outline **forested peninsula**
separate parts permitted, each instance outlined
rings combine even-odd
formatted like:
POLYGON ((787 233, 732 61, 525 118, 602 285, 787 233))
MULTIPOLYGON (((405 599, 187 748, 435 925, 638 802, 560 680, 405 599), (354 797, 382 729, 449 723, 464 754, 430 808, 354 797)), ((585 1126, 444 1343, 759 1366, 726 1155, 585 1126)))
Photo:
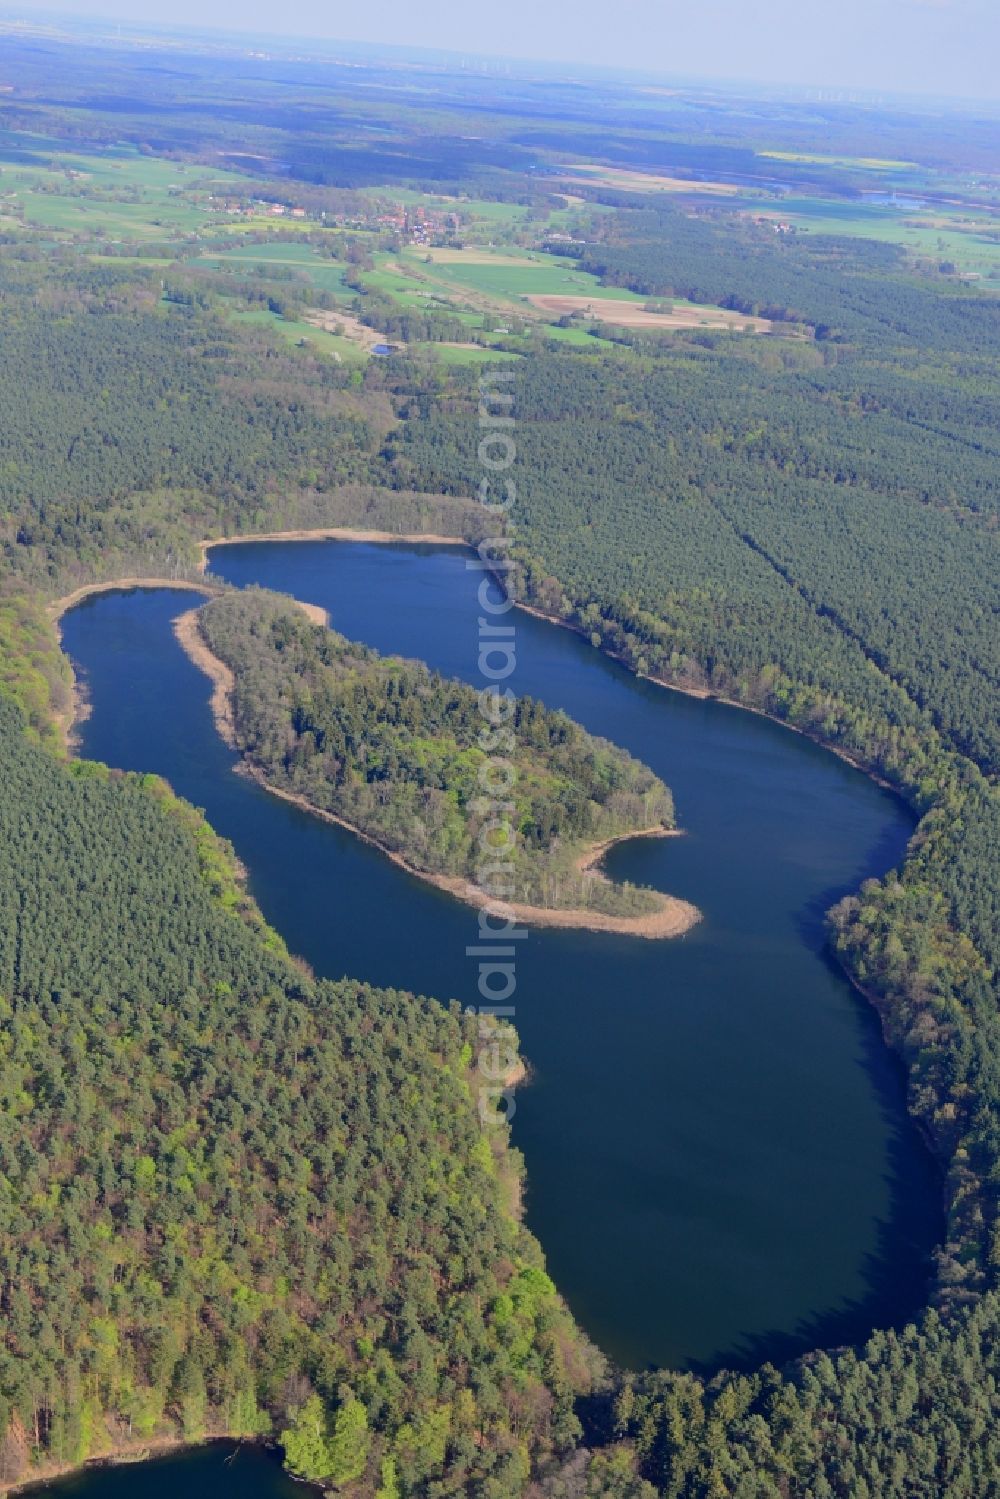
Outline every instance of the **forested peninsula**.
POLYGON ((481 904, 492 892, 512 901, 521 919, 539 924, 580 925, 652 937, 677 935, 699 919, 695 907, 654 891, 608 880, 593 867, 604 845, 630 836, 667 834, 675 826, 672 796, 662 781, 625 751, 589 734, 566 716, 528 698, 515 699, 501 721, 484 717, 479 694, 462 683, 445 679, 418 662, 388 657, 308 621, 295 601, 257 589, 223 594, 181 620, 177 635, 191 655, 216 680, 215 721, 244 757, 244 764, 264 785, 354 829, 414 871, 455 894, 481 904), (502 755, 515 836, 508 855, 491 825, 497 814, 489 774, 493 756, 502 755), (482 871, 500 858, 508 861, 514 889, 494 892, 482 871))
POLYGON ((990 279, 957 275, 946 255, 823 230, 781 233, 757 215, 579 180, 551 218, 553 171, 572 159, 829 177, 839 213, 885 155, 941 161, 929 188, 988 173, 998 154, 994 124, 967 116, 960 137, 931 122, 823 109, 808 119, 755 105, 754 135, 772 147, 839 152, 826 166, 719 144, 720 95, 666 119, 643 97, 644 135, 618 106, 587 122, 593 91, 579 80, 571 120, 547 77, 503 120, 498 80, 474 77, 475 100, 375 86, 367 68, 307 79, 309 108, 283 107, 267 66, 144 46, 142 54, 6 35, 3 253, 0 257, 0 1050, 0 1483, 20 1482, 136 1441, 282 1433, 294 1469, 360 1495, 557 1499, 982 1498, 1000 1474, 1000 815, 998 710, 1000 306, 990 279), (457 214, 486 192, 478 237, 571 260, 546 274, 591 277, 650 299, 685 297, 765 317, 795 337, 620 328, 614 347, 579 324, 522 335, 500 314, 517 361, 517 501, 507 517, 518 566, 506 581, 516 598, 568 623, 645 676, 735 699, 837 748, 896 786, 922 819, 904 862, 838 905, 830 929, 840 960, 873 1001, 944 1171, 947 1227, 925 1306, 909 1327, 749 1374, 599 1371, 513 1211, 518 1157, 481 1130, 469 1090, 476 1029, 460 1012, 355 982, 315 982, 290 960, 239 887, 228 849, 158 781, 58 760, 70 675, 45 604, 79 587, 124 576, 197 580, 200 537, 339 527, 481 539, 495 523, 473 501, 480 431, 478 351, 415 339, 390 359, 361 359, 293 320, 346 271, 337 316, 367 307, 378 322, 403 253, 382 217, 334 182, 417 192, 430 178, 457 214), (221 171, 230 151, 261 176, 238 190, 350 221, 288 224, 205 199, 204 166, 221 171), (254 247, 250 260, 230 256, 239 224, 254 247))
MULTIPOLYGON (((754 1496, 794 1492, 908 1494, 897 1460, 905 1446, 909 1473, 975 1499, 996 1469, 990 1396, 970 1408, 969 1389, 989 1390, 1000 1310, 997 1288, 998 911, 995 693, 991 681, 954 681, 972 631, 979 663, 986 659, 996 538, 984 498, 995 489, 995 466, 984 470, 976 513, 957 509, 954 452, 1000 420, 987 361, 967 389, 949 378, 962 349, 925 355, 918 387, 887 344, 876 369, 846 344, 786 352, 699 336, 625 363, 553 353, 526 360, 518 380, 522 498, 511 517, 519 568, 511 577, 516 596, 573 624, 642 673, 727 696, 810 733, 892 781, 922 815, 921 829, 901 870, 843 903, 833 933, 842 960, 879 1007, 886 1036, 907 1067, 910 1103, 947 1166, 948 1236, 925 1313, 904 1332, 878 1332, 863 1349, 707 1382, 666 1371, 616 1379, 607 1429, 621 1437, 617 1455, 669 1496, 712 1496, 724 1482, 754 1496), (912 475, 900 462, 862 465, 863 452, 910 451, 928 449, 912 475), (831 556, 833 534, 804 520, 835 515, 852 573, 831 556), (811 468, 786 495, 788 466, 808 436, 811 468), (858 577, 879 589, 878 610, 853 597, 858 577), (668 446, 649 441, 658 428, 671 432, 668 446), (601 426, 609 408, 629 419, 601 426), (837 415, 836 441, 819 444, 837 415)), ((4 439, 39 460, 7 493, 4 693, 21 706, 31 736, 53 743, 52 711, 66 700, 66 673, 43 602, 87 582, 130 575, 198 578, 199 537, 319 526, 483 536, 488 519, 468 500, 467 456, 477 440, 475 381, 459 369, 431 397, 416 359, 368 366, 362 389, 365 419, 349 372, 220 321, 211 309, 168 300, 154 318, 151 273, 141 267, 39 268, 27 259, 5 261, 0 324, 33 337, 7 341, 2 376, 12 415, 4 439), (108 419, 129 412, 114 445, 94 443, 86 490, 51 486, 52 460, 73 441, 72 402, 44 407, 47 369, 97 403, 104 386, 116 394, 108 419), (320 405, 356 412, 355 425, 322 424, 331 472, 299 468, 281 455, 294 399, 296 421, 320 405), (152 410, 183 395, 193 458, 146 476, 152 410), (253 479, 216 466, 215 420, 242 430, 245 451, 264 422, 273 439, 253 479), (158 347, 183 327, 154 389, 131 393, 135 347, 158 347), (232 399, 237 369, 256 382, 253 406, 232 399), (192 338, 213 349, 214 381, 190 355, 192 338), (43 285, 69 309, 57 319, 39 294, 43 285)), ((46 1353, 27 1314, 28 1335, 11 1339, 10 1435, 29 1434, 10 1462, 71 1461, 98 1450, 99 1432, 66 1442, 51 1410, 83 1410, 74 1351, 46 1353)), ((87 930, 57 884, 31 884, 21 917, 87 930)), ((396 1431, 398 1415, 365 1392, 376 1446, 396 1431)), ((943 299, 920 284, 910 288, 928 330, 943 299)), ((66 1257, 89 1275, 91 1246, 74 1241, 66 1257)), ((500 1422, 482 1457, 492 1464, 509 1439, 500 1422)), ((854 248, 838 246, 838 265, 855 279, 854 248)), ((313 1378, 332 1413, 338 1392, 313 1378)), ((71 1232, 62 1202, 52 1232, 71 1232)), ((4 983, 16 1003, 22 969, 4 983)), ((128 1404, 106 1387, 107 1410, 128 1404)), ((447 1462, 427 1459, 436 1483, 447 1462)), ((20 826, 8 845, 17 868, 20 826)))

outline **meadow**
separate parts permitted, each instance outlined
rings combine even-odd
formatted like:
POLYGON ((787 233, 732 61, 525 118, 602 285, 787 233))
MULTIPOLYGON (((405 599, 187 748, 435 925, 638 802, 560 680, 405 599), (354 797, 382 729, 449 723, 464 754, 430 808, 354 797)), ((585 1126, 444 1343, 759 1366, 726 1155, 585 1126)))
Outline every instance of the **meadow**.
POLYGON ((789 197, 776 203, 774 199, 748 199, 740 206, 751 212, 793 225, 799 232, 876 240, 901 246, 910 257, 954 264, 959 271, 987 276, 1000 273, 1000 221, 982 213, 974 216, 969 209, 943 207, 935 202, 915 209, 905 196, 899 205, 868 201, 789 197), (996 240, 987 237, 990 231, 998 236, 996 240))
MULTIPOLYGON (((537 252, 529 252, 525 255, 485 254, 480 250, 448 253, 447 260, 441 260, 431 251, 432 265, 425 268, 435 280, 513 302, 531 295, 585 295, 589 293, 618 297, 624 300, 643 300, 623 289, 601 287, 597 278, 579 269, 573 260, 537 252)), ((420 251, 410 251, 406 260, 416 259, 420 251)))
POLYGON ((251 273, 258 267, 268 270, 277 267, 306 276, 315 287, 336 296, 353 295, 344 283, 345 265, 323 256, 317 248, 306 242, 275 241, 264 244, 251 244, 239 245, 230 250, 208 253, 198 257, 191 263, 216 270, 232 269, 242 274, 251 273))
POLYGON ((22 148, 0 154, 0 205, 6 218, 59 235, 135 240, 215 232, 220 226, 220 216, 211 208, 211 196, 249 194, 260 188, 252 179, 190 163, 161 159, 122 146, 85 153, 55 149, 43 137, 21 136, 22 148))
POLYGON ((319 352, 331 356, 339 362, 362 363, 368 356, 366 350, 353 340, 300 319, 285 318, 265 310, 261 311, 240 311, 232 313, 233 320, 241 324, 269 329, 282 338, 297 345, 307 344, 319 352))

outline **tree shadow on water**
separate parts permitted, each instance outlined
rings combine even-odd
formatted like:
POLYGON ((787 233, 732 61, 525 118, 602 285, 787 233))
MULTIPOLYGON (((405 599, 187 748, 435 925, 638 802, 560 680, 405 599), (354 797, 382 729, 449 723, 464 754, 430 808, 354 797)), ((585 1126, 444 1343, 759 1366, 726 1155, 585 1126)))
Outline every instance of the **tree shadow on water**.
POLYGON ((933 1253, 943 1240, 945 1223, 942 1187, 943 1171, 905 1110, 902 1068, 882 1042, 876 1018, 869 1008, 860 1018, 867 1055, 863 1062, 870 1073, 884 1120, 889 1126, 885 1180, 889 1193, 888 1213, 875 1224, 876 1246, 865 1255, 860 1268, 865 1293, 800 1320, 792 1331, 776 1328, 761 1332, 746 1332, 708 1359, 688 1362, 691 1371, 707 1378, 724 1368, 747 1372, 767 1362, 780 1366, 813 1350, 862 1345, 875 1329, 899 1328, 915 1318, 924 1307, 934 1268, 933 1253))
POLYGON ((846 896, 855 894, 867 879, 882 879, 891 870, 901 868, 917 822, 908 816, 904 824, 890 819, 883 823, 850 876, 811 894, 794 914, 794 925, 799 938, 813 949, 821 949, 828 944, 827 915, 830 909, 846 896))

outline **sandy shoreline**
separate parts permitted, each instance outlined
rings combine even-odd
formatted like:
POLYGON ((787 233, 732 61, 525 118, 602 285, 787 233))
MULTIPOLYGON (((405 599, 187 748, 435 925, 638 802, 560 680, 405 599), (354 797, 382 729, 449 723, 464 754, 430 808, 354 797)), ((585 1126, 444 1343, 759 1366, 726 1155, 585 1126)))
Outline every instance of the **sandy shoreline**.
MULTIPOLYGON (((216 547, 254 542, 333 540, 374 544, 395 543, 474 548, 474 544, 464 538, 433 533, 401 533, 344 527, 326 527, 204 539, 198 543, 199 558, 198 571, 204 576, 207 572, 209 552, 216 547)), ((597 649, 623 666, 639 679, 695 699, 721 703, 764 718, 809 740, 865 774, 878 785, 905 800, 898 787, 846 750, 759 707, 726 696, 710 688, 681 685, 651 674, 641 675, 619 654, 602 645, 597 649)), ((65 612, 90 595, 115 590, 172 588, 209 594, 220 591, 206 576, 204 583, 181 579, 127 577, 83 586, 48 605, 49 617, 56 623, 65 612)), ((568 630, 587 641, 588 635, 579 625, 524 601, 514 600, 516 608, 548 623, 568 630)), ((330 625, 328 611, 296 599, 296 604, 317 624, 330 625)), ((75 715, 65 726, 66 739, 77 720, 75 715)))
MULTIPOLYGON (((660 910, 633 917, 615 917, 581 908, 556 909, 532 906, 521 903, 502 903, 523 926, 577 929, 655 939, 671 938, 683 935, 702 919, 697 907, 676 897, 654 892, 663 903, 660 910)), ((401 855, 337 814, 316 807, 302 796, 271 785, 259 770, 243 761, 240 770, 265 790, 314 816, 342 827, 373 847, 407 873, 476 908, 492 907, 499 904, 484 892, 460 877, 438 875, 415 867, 401 855)), ((618 841, 645 834, 623 834, 618 841)))
POLYGON ((683 829, 659 827, 639 830, 614 836, 595 845, 579 856, 575 862, 575 867, 579 873, 596 873, 601 878, 607 878, 597 868, 609 850, 620 843, 632 841, 639 838, 671 838, 683 836, 683 829))
MULTIPOLYGON (((198 627, 199 606, 177 617, 172 625, 174 635, 189 658, 212 681, 211 709, 217 730, 228 746, 236 748, 235 727, 232 712, 232 695, 235 685, 234 675, 228 666, 211 652, 206 644, 198 627)), ((313 624, 328 626, 329 621, 328 612, 318 606, 306 604, 296 600, 295 604, 313 624)))
POLYGON ((135 589, 147 590, 170 589, 196 592, 204 595, 219 591, 218 586, 210 582, 154 577, 129 576, 111 580, 81 585, 69 594, 50 602, 47 606, 47 612, 52 622, 58 622, 64 614, 88 597, 102 593, 135 589))
POLYGON ((210 707, 217 731, 229 748, 236 748, 235 726, 232 711, 232 696, 236 680, 230 668, 209 650, 198 627, 198 609, 193 609, 176 618, 172 625, 173 633, 187 656, 209 679, 212 685, 210 707))
POLYGON ((215 1442, 228 1441, 238 1444, 268 1445, 265 1441, 242 1438, 225 1432, 212 1430, 197 1442, 186 1439, 181 1434, 155 1436, 145 1440, 132 1439, 78 1462, 51 1462, 42 1464, 12 1482, 0 1482, 0 1495, 19 1493, 31 1494, 37 1490, 42 1496, 49 1485, 62 1478, 106 1467, 131 1466, 183 1451, 205 1447, 215 1442))
MULTIPOLYGON (((597 648, 601 653, 620 664, 640 681, 646 681, 657 687, 702 701, 710 701, 758 716, 806 739, 864 774, 882 788, 891 792, 909 806, 899 787, 844 749, 807 730, 778 717, 765 709, 727 696, 709 688, 686 686, 671 682, 652 674, 641 674, 620 654, 602 645, 597 648)), ((545 622, 567 630, 581 638, 590 641, 587 632, 571 621, 527 603, 515 601, 515 607, 545 622)))
POLYGON ((250 543, 331 540, 371 543, 393 543, 412 544, 425 543, 440 546, 470 547, 472 544, 463 538, 432 533, 398 533, 368 529, 354 529, 342 526, 313 529, 292 530, 204 539, 198 543, 200 558, 198 569, 204 574, 207 569, 209 553, 217 547, 250 543))
MULTIPOLYGON (((659 910, 632 917, 616 917, 580 908, 553 909, 514 903, 509 906, 517 921, 526 926, 571 928, 656 939, 677 937, 688 931, 702 918, 698 908, 679 898, 655 892, 662 903, 659 910)), ((268 792, 313 815, 342 827, 377 849, 405 872, 478 909, 496 905, 487 894, 461 877, 441 875, 419 869, 400 854, 338 814, 316 807, 303 796, 272 785, 260 770, 244 759, 239 769, 268 792)), ((230 668, 209 650, 198 628, 198 609, 193 609, 174 620, 174 633, 182 648, 213 684, 210 704, 217 731, 230 747, 236 748, 231 699, 235 680, 230 668)), ((611 844, 636 836, 660 835, 661 830, 642 830, 607 840, 585 851, 578 866, 583 869, 593 868, 611 844)))
POLYGON ((324 607, 297 600, 293 600, 296 607, 303 613, 312 624, 326 628, 330 627, 330 614, 324 607))

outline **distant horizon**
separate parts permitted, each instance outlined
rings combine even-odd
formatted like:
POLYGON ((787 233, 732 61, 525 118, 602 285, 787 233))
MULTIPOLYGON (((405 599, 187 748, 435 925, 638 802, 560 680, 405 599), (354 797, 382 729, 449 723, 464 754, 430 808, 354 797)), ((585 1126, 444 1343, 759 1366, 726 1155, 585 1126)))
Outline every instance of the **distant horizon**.
MULTIPOLYGON (((523 47, 512 43, 510 26, 487 37, 475 32, 460 35, 450 19, 455 0, 440 0, 422 16, 428 24, 421 38, 376 34, 400 9, 402 0, 387 0, 366 15, 366 29, 324 30, 314 0, 302 0, 284 13, 292 29, 274 30, 274 12, 257 1, 217 0, 211 24, 194 14, 194 0, 178 0, 170 15, 152 14, 146 0, 65 0, 57 7, 25 0, 15 8, 0 5, 0 20, 9 27, 123 27, 172 37, 250 43, 255 40, 291 49, 314 47, 388 52, 418 61, 491 72, 489 64, 586 72, 627 85, 642 79, 676 87, 745 89, 799 97, 804 102, 840 103, 874 107, 890 102, 1000 107, 1000 79, 983 60, 992 50, 984 44, 966 59, 937 50, 933 80, 914 76, 910 67, 875 76, 790 69, 792 51, 780 72, 731 64, 738 37, 730 36, 727 47, 714 49, 719 64, 711 70, 690 70, 705 47, 698 44, 697 31, 706 15, 687 27, 688 43, 675 37, 662 63, 623 58, 610 43, 600 57, 578 54, 568 55, 546 44, 549 29, 525 28, 540 41, 523 47), (956 63, 967 82, 960 90, 951 80, 956 63), (978 91, 971 79, 982 76, 984 91, 978 91)), ((994 30, 1000 47, 1000 19, 977 0, 844 0, 837 32, 844 33, 843 15, 851 11, 867 11, 876 31, 895 13, 898 23, 924 32, 948 19, 944 35, 961 31, 961 17, 975 12, 984 22, 978 38, 994 30), (924 27, 913 28, 914 16, 923 17, 924 27)), ((740 14, 734 0, 708 0, 707 8, 737 22, 740 14)), ((644 29, 643 12, 652 9, 653 0, 624 0, 635 16, 637 33, 644 29)), ((764 0, 768 11, 786 13, 795 0, 764 0)), ((505 15, 531 7, 533 0, 507 0, 505 15)), ((807 50, 830 56, 817 30, 807 50)), ((857 58, 862 32, 856 29, 854 54, 857 58)), ((657 51, 655 35, 649 35, 649 53, 657 51)), ((586 10, 574 19, 597 19, 586 10)), ((546 14, 535 2, 534 17, 546 14)), ((907 36, 911 52, 917 38, 907 36)))

